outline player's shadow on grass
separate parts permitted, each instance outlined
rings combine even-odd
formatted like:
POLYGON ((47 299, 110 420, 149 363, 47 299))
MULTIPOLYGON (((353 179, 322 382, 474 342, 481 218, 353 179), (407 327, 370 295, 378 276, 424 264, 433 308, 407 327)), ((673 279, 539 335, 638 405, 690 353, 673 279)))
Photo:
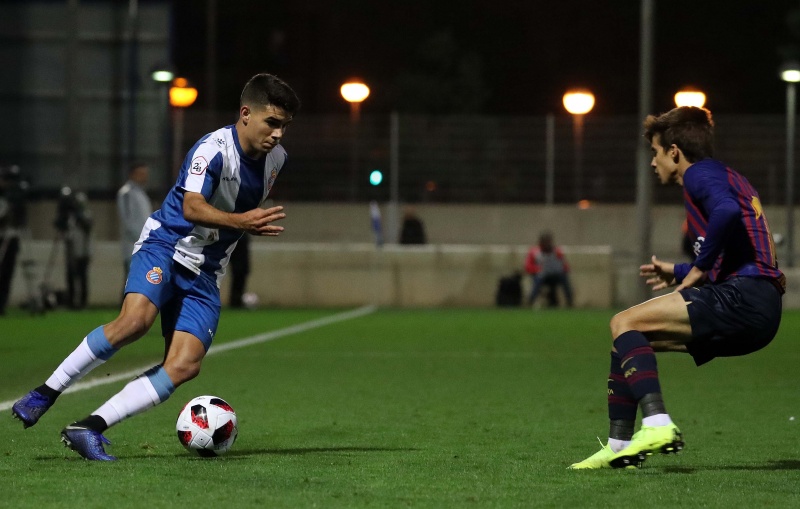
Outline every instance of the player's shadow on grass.
POLYGON ((667 473, 688 474, 692 474, 698 471, 719 470, 723 471, 727 470, 734 471, 772 471, 795 470, 800 470, 800 460, 788 459, 790 460, 775 460, 760 464, 732 465, 720 465, 696 467, 674 466, 661 467, 662 472, 667 473))
POLYGON ((297 448, 287 448, 283 449, 273 448, 265 448, 261 449, 253 448, 240 450, 236 449, 229 452, 225 455, 226 457, 237 456, 266 455, 298 455, 322 453, 347 453, 354 452, 358 453, 363 452, 406 452, 420 450, 415 448, 403 448, 369 447, 343 446, 341 447, 319 447, 297 448))
MULTIPOLYGON (((324 453, 359 453, 382 452, 407 452, 420 450, 415 448, 399 448, 343 446, 341 447, 317 447, 276 449, 278 448, 265 448, 235 449, 221 456, 221 460, 241 460, 251 456, 268 455, 298 455, 324 453)), ((215 460, 217 458, 204 458, 197 456, 192 456, 185 451, 180 451, 173 454, 137 454, 120 456, 119 460, 132 459, 145 459, 187 457, 201 461, 215 460)), ((35 458, 42 461, 63 460, 86 461, 79 456, 43 455, 35 458)))

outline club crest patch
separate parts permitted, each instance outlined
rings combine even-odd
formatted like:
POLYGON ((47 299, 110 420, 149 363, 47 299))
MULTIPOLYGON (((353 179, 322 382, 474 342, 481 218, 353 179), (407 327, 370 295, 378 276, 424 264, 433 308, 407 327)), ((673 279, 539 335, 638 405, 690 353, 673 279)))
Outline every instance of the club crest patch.
POLYGON ((268 179, 267 184, 267 191, 268 193, 271 189, 277 177, 278 173, 277 167, 273 168, 268 179))
POLYGON ((189 173, 196 175, 200 175, 204 174, 208 166, 208 163, 205 158, 201 156, 196 156, 191 162, 189 168, 189 173))
POLYGON ((163 279, 163 273, 162 269, 158 267, 155 267, 146 274, 146 278, 150 283, 155 284, 160 284, 163 279))

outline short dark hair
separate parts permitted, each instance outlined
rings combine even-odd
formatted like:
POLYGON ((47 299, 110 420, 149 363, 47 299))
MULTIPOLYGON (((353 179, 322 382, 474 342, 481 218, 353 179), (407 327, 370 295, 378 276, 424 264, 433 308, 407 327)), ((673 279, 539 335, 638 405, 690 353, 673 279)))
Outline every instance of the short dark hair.
POLYGON ((290 86, 276 76, 265 73, 260 73, 252 77, 245 85, 240 98, 240 108, 245 105, 253 106, 257 105, 264 106, 273 105, 281 108, 291 115, 295 114, 300 107, 300 100, 290 86))
POLYGON ((710 111, 704 108, 685 106, 675 108, 658 116, 650 115, 644 120, 645 137, 651 143, 653 138, 658 134, 660 145, 665 149, 674 144, 682 151, 687 161, 693 163, 705 158, 713 157, 714 123, 710 111))
POLYGON ((138 161, 131 163, 128 169, 128 173, 129 175, 139 168, 143 167, 147 168, 148 164, 142 161, 138 161))

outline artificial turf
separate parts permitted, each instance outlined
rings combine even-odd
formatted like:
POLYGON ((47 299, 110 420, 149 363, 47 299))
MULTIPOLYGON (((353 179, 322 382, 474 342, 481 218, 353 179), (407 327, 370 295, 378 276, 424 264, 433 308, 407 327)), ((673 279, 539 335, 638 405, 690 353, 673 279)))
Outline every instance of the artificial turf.
MULTIPOLYGON (((697 369, 689 357, 671 353, 658 358, 667 409, 685 434, 686 450, 678 456, 652 457, 640 471, 567 471, 566 466, 595 452, 607 434, 606 389, 611 311, 560 310, 550 311, 475 309, 404 310, 388 309, 208 356, 199 377, 178 389, 169 401, 106 432, 117 463, 86 462, 59 444, 58 431, 66 424, 91 412, 126 383, 120 381, 64 395, 36 426, 27 430, 11 418, 8 403, 44 380, 88 331, 114 317, 115 311, 52 312, 40 318, 15 313, 0 321, 0 418, 5 439, 0 447, 0 507, 349 507, 711 507, 800 507, 800 397, 797 376, 800 312, 786 311, 778 337, 764 350, 742 358, 717 360, 697 369), (180 446, 175 433, 174 421, 184 402, 203 393, 221 396, 237 410, 240 437, 228 455, 212 460, 193 457, 180 446)), ((224 310, 215 345, 340 314, 342 310, 284 309, 252 311, 224 310)), ((125 349, 86 378, 94 380, 159 362, 163 348, 157 324, 147 336, 125 349)))

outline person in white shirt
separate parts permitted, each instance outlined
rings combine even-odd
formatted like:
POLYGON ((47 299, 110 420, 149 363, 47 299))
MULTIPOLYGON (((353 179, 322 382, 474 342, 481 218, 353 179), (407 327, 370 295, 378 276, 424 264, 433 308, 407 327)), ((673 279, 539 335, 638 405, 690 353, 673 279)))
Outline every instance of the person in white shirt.
POLYGON ((131 165, 128 172, 128 179, 122 187, 118 190, 116 198, 120 232, 120 244, 123 266, 125 273, 125 280, 127 280, 134 245, 139 238, 143 226, 153 211, 150 199, 146 191, 146 187, 149 177, 149 168, 145 163, 138 162, 131 165))

